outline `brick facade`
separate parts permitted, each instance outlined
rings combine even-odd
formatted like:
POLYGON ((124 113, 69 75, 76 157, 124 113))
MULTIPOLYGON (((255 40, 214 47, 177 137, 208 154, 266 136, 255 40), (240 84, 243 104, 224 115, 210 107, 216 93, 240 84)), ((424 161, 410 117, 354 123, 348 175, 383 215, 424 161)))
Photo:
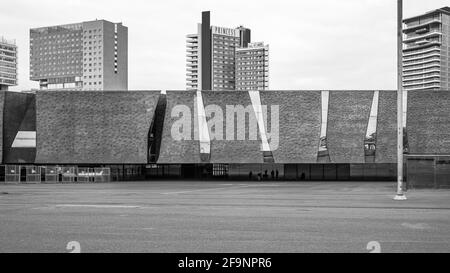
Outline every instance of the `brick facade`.
POLYGON ((380 91, 379 94, 378 117, 377 120, 377 137, 376 142, 375 163, 397 163, 397 93, 390 91, 380 91))
POLYGON ((364 141, 369 119, 373 96, 374 92, 362 91, 330 91, 327 132, 327 141, 330 158, 332 163, 365 163, 364 146, 364 141))
MULTIPOLYGON (((223 140, 219 140, 211 139, 211 154, 210 163, 263 163, 263 154, 261 150, 261 142, 258 132, 256 140, 250 140, 249 135, 249 131, 257 128, 250 128, 249 116, 245 118, 245 140, 238 140, 237 133, 237 116, 234 117, 234 140, 225 140, 227 131, 226 112, 227 105, 232 106, 241 106, 245 108, 248 106, 253 110, 249 94, 243 91, 204 91, 202 94, 205 108, 209 105, 218 105, 222 110, 224 119, 223 126, 223 140)), ((253 111, 249 112, 252 117, 256 122, 256 117, 253 111)))
POLYGON ((275 163, 298 163, 317 162, 321 123, 321 91, 302 92, 294 91, 271 91, 269 92, 260 92, 261 101, 262 105, 267 105, 268 109, 268 117, 270 117, 270 105, 279 105, 279 147, 275 151, 271 148, 275 163))
POLYGON ((194 106, 196 99, 196 91, 167 91, 167 104, 165 114, 161 145, 158 163, 200 163, 200 145, 198 139, 198 125, 194 117, 194 106), (190 140, 177 140, 172 137, 172 133, 171 131, 174 125, 181 117, 177 116, 172 117, 173 108, 178 105, 180 105, 188 107, 191 119, 190 136, 190 140))
POLYGON ((408 91, 407 129, 410 154, 450 154, 450 93, 442 91, 408 91))
POLYGON ((148 162, 147 158, 148 136, 151 122, 154 116, 155 109, 160 91, 88 91, 84 92, 74 91, 57 92, 47 91, 39 91, 36 96, 37 118, 37 154, 36 163, 77 164, 144 164, 148 162))
MULTIPOLYGON (((17 163, 38 164, 148 164, 149 129, 153 121, 157 102, 160 96, 159 91, 109 91, 105 92, 49 91, 38 91, 36 95, 1 91, 0 96, 0 155, 3 164, 17 163), (11 148, 18 131, 31 131, 37 130, 36 148, 11 148)), ((256 140, 249 140, 249 119, 245 121, 245 140, 224 140, 211 140, 211 150, 210 161, 202 161, 200 157, 200 144, 198 138, 198 126, 194 113, 196 93, 187 91, 168 91, 165 111, 161 100, 159 114, 161 118, 154 122, 157 162, 177 164, 190 163, 263 163, 259 131, 256 140), (177 105, 185 105, 191 112, 191 140, 175 141, 171 135, 172 126, 180 117, 171 117, 172 109, 177 105)), ((320 126, 320 91, 269 91, 260 93, 262 105, 279 105, 279 148, 273 151, 274 163, 316 163, 320 126)), ((327 137, 331 163, 365 163, 364 142, 373 95, 372 91, 330 91, 327 137)), ((409 91, 407 129, 410 154, 450 154, 450 95, 445 92, 431 92, 409 91)), ((391 91, 380 91, 377 126, 377 146, 375 163, 396 163, 396 93, 391 91)), ((202 91, 205 106, 216 104, 222 108, 224 117, 223 132, 226 138, 226 105, 252 106, 248 92, 232 92, 202 91)))

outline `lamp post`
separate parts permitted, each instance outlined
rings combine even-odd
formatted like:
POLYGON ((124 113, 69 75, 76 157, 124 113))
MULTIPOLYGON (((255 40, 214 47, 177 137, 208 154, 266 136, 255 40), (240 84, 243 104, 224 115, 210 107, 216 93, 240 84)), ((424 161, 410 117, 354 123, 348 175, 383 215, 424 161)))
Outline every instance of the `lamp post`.
POLYGON ((403 37, 402 31, 403 9, 403 0, 397 0, 397 193, 393 200, 406 200, 406 197, 403 191, 403 96, 402 77, 403 73, 402 68, 402 59, 403 37))

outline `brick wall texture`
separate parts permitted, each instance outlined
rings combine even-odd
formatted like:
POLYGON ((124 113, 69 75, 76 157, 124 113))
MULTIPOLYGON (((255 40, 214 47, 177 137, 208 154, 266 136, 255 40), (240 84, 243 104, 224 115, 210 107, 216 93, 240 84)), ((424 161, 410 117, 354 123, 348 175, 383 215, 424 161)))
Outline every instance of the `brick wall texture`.
POLYGON ((36 95, 37 121, 37 148, 36 163, 94 164, 147 164, 148 135, 160 91, 82 91, 66 91, 62 92, 38 91, 36 95))
POLYGON ((379 91, 379 99, 377 123, 377 137, 376 142, 375 163, 396 163, 397 159, 397 93, 390 91, 379 91))
POLYGON ((408 98, 407 125, 407 130, 410 154, 450 154, 450 92, 442 91, 408 91, 408 98))
MULTIPOLYGON (((37 95, 0 91, 0 157, 3 163, 31 162, 36 151, 36 164, 147 164, 148 135, 160 91, 127 91, 89 92, 67 91, 55 92, 38 90, 37 95), (37 148, 29 150, 10 149, 18 130, 32 131, 37 130, 37 148)), ((279 105, 280 120, 279 127, 279 149, 272 151, 276 163, 316 163, 320 128, 320 91, 272 91, 259 93, 263 106, 279 105)), ((364 163, 364 141, 374 92, 358 91, 330 91, 327 136, 331 163, 364 163)), ((410 154, 450 154, 450 93, 435 91, 409 91, 407 126, 410 154)), ((195 116, 191 115, 191 140, 174 140, 171 135, 172 126, 180 117, 171 117, 172 110, 175 105, 186 105, 193 115, 196 92, 184 91, 168 91, 164 123, 158 163, 202 163, 199 150, 198 127, 195 116)), ((396 163, 396 92, 380 91, 377 126, 377 138, 376 163, 396 163)), ((263 163, 260 137, 256 140, 248 140, 248 120, 246 119, 246 140, 211 140, 211 163, 263 163)), ((248 92, 234 92, 204 91, 203 95, 204 105, 216 104, 221 107, 226 121, 226 105, 238 105, 247 106, 251 104, 248 92)), ((225 122, 222 127, 225 137, 226 127, 225 122)))
POLYGON ((364 141, 370 114, 373 96, 374 92, 362 91, 330 91, 327 130, 327 141, 330 158, 332 163, 365 163, 364 148, 364 141))
POLYGON ((321 91, 280 91, 274 92, 260 92, 261 104, 268 106, 268 112, 267 116, 270 117, 270 111, 271 105, 279 105, 279 142, 278 149, 275 150, 271 147, 275 163, 303 163, 316 162, 317 158, 319 143, 321 123, 321 91))
POLYGON ((194 105, 196 101, 196 91, 167 91, 167 103, 164 121, 164 125, 160 149, 160 154, 158 159, 158 163, 200 163, 200 144, 198 140, 198 125, 194 117, 194 105), (175 112, 172 118, 172 109, 178 105, 184 105, 189 109, 191 125, 190 131, 191 133, 189 139, 178 140, 173 138, 171 130, 175 123, 180 120, 181 116, 177 116, 175 112))
MULTIPOLYGON (((263 153, 261 150, 261 141, 258 133, 256 132, 257 137, 256 140, 249 140, 249 130, 251 130, 248 117, 245 118, 245 140, 237 140, 237 116, 234 117, 234 131, 235 135, 233 139, 229 140, 226 139, 227 126, 226 117, 226 105, 235 106, 240 105, 245 108, 250 105, 251 109, 253 109, 248 92, 234 91, 203 91, 202 94, 204 106, 211 105, 217 105, 222 109, 223 115, 223 140, 211 139, 211 152, 210 163, 263 163, 263 153)), ((248 111, 252 117, 256 122, 256 117, 253 111, 248 111)), ((207 121, 209 120, 207 116, 207 121)), ((257 127, 252 129, 257 129, 257 127)))

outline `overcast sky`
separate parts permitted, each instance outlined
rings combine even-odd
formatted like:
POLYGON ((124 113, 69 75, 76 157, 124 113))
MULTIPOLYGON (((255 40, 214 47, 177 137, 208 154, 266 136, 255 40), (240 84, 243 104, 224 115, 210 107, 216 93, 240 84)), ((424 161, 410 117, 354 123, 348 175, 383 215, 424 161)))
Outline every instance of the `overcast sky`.
MULTIPOLYGON (((166 0, 162 1, 134 0, 15 0, 2 2, 0 12, 0 35, 8 39, 16 39, 19 50, 19 85, 10 90, 24 90, 38 87, 37 83, 29 80, 29 28, 103 19, 123 23, 129 30, 128 52, 129 90, 162 90, 185 89, 186 35, 196 32, 197 23, 201 21, 201 11, 211 10, 211 24, 226 27, 246 26, 252 30, 252 41, 264 41, 270 45, 270 89, 396 89, 396 0, 326 0, 318 1, 294 0, 290 1, 282 0, 223 0, 219 1, 203 0, 166 0)), ((404 0, 404 18, 449 5, 449 0, 404 0)))

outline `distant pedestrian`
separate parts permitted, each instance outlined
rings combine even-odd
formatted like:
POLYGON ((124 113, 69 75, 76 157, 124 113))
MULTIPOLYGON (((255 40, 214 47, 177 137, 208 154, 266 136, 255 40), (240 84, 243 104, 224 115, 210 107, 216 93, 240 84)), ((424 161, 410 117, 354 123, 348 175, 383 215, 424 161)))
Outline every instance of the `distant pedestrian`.
POLYGON ((253 176, 252 171, 250 171, 249 174, 249 179, 251 182, 252 178, 252 174, 253 176))
POLYGON ((274 180, 275 178, 275 173, 273 169, 271 172, 271 179, 274 180))

